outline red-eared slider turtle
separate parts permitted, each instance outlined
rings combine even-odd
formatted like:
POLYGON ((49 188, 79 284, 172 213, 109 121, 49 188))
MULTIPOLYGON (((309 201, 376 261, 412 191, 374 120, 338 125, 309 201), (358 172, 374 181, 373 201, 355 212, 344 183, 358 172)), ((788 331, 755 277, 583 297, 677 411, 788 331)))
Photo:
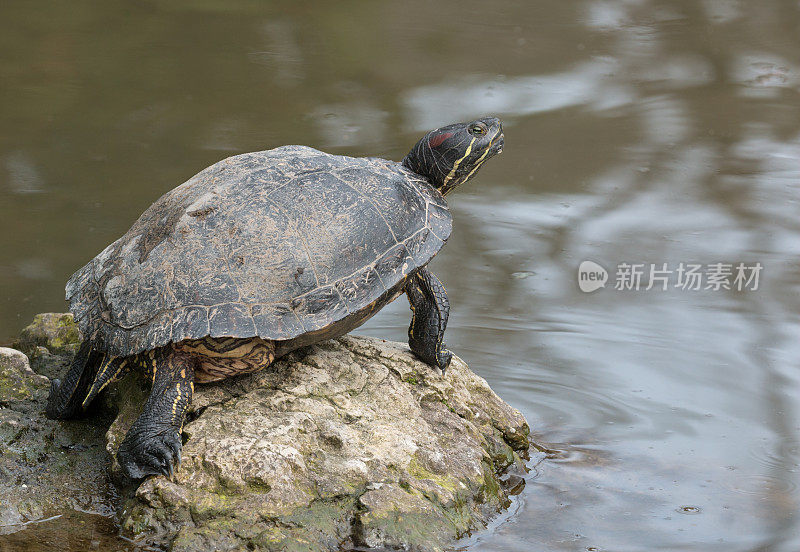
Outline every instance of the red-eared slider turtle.
POLYGON ((413 314, 409 332, 410 349, 422 360, 444 371, 452 358, 442 342, 450 308, 443 285, 425 267, 450 236, 452 219, 443 196, 476 173, 483 163, 503 149, 502 125, 496 117, 450 125, 427 133, 400 163, 377 158, 355 158, 332 155, 300 145, 234 156, 214 164, 158 199, 134 224, 129 231, 74 274, 66 284, 66 296, 84 339, 64 381, 54 380, 46 412, 52 419, 77 417, 107 384, 134 367, 145 370, 154 382, 143 412, 126 435, 118 454, 121 467, 132 478, 172 473, 174 459, 180 460, 180 434, 195 382, 208 382, 261 369, 293 349, 350 332, 403 292, 407 293, 413 314))

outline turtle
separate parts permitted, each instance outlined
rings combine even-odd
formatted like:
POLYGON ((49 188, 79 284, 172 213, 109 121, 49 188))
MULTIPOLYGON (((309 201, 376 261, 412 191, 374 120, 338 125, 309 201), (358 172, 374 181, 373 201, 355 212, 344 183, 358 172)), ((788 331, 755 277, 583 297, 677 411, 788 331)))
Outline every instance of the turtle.
POLYGON ((451 125, 427 132, 401 161, 332 155, 307 146, 287 146, 229 157, 208 167, 155 201, 127 232, 72 275, 66 285, 66 297, 83 339, 63 379, 53 379, 45 413, 52 419, 71 419, 85 414, 91 402, 109 384, 134 369, 142 370, 153 383, 142 411, 125 436, 116 456, 123 473, 134 480, 157 474, 171 476, 180 459, 182 429, 195 386, 261 370, 292 350, 349 333, 404 292, 413 313, 408 332, 410 350, 421 360, 445 373, 453 354, 442 344, 450 308, 444 286, 426 266, 451 236, 452 218, 444 196, 475 175, 486 160, 503 151, 504 137, 501 121, 493 116, 451 125))

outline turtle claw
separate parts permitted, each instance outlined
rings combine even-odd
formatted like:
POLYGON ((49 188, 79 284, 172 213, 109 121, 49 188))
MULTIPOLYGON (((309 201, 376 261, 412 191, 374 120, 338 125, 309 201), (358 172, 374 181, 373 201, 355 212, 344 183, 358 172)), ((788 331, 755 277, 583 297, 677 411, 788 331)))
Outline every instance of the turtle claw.
POLYGON ((445 375, 446 371, 449 366, 453 356, 451 352, 445 349, 441 349, 436 355, 436 365, 441 371, 443 377, 445 375))
POLYGON ((140 479, 152 475, 162 475, 171 479, 174 472, 175 460, 180 464, 180 452, 182 444, 179 434, 175 431, 170 431, 166 433, 147 436, 129 435, 122 444, 118 453, 118 459, 124 473, 131 479, 140 479))

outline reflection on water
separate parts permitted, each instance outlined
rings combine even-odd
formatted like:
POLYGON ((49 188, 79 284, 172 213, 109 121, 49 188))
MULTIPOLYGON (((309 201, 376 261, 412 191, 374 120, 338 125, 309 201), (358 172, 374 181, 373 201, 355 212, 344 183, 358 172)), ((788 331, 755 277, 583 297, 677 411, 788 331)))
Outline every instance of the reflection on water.
MULTIPOLYGON (((4 289, 0 336, 13 336, 36 312, 62 309, 62 285, 71 272, 117 236, 158 196, 206 165, 233 153, 302 142, 340 153, 401 158, 422 131, 450 121, 492 113, 504 117, 507 141, 504 153, 450 199, 457 223, 450 243, 431 265, 446 284, 453 305, 447 343, 526 416, 548 451, 510 512, 461 544, 470 550, 798 550, 800 360, 800 223, 797 215, 800 178, 800 7, 795 1, 591 0, 572 2, 503 0, 491 5, 477 1, 302 5, 280 13, 247 2, 190 4, 154 2, 83 10, 54 6, 48 19, 24 4, 3 7, 0 70, 0 186, 6 199, 0 206, 0 289, 4 289), (611 270, 619 263, 762 263, 764 269, 758 291, 614 291, 613 286, 585 295, 576 287, 575 269, 588 258, 611 270)), ((401 299, 371 321, 361 332, 402 341, 410 312, 401 299)))
POLYGON ((597 110, 611 109, 634 101, 630 89, 610 83, 609 75, 620 69, 613 59, 599 58, 589 62, 581 63, 564 73, 497 80, 473 77, 450 84, 426 86, 410 90, 405 99, 409 130, 422 131, 444 125, 451 121, 469 119, 475 112, 496 113, 508 113, 521 116, 576 106, 584 106, 597 110))

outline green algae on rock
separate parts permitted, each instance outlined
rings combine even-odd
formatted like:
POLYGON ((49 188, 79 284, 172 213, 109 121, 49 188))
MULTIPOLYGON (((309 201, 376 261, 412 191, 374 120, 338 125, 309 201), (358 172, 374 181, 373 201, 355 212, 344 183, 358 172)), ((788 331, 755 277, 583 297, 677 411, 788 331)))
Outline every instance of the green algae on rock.
POLYGON ((42 313, 36 315, 31 324, 22 330, 18 339, 14 342, 13 347, 23 352, 29 357, 32 369, 37 373, 51 378, 62 377, 80 343, 80 333, 71 313, 42 313))
MULTIPOLYGON (((406 345, 370 338, 346 336, 290 354, 262 372, 197 387, 191 414, 184 428, 183 462, 171 480, 157 476, 144 481, 124 506, 121 516, 123 527, 149 542, 177 551, 252 549, 322 551, 348 547, 395 547, 424 551, 440 550, 461 535, 484 526, 490 517, 509 505, 508 492, 500 480, 502 472, 523 473, 529 429, 522 415, 504 402, 457 357, 444 377, 412 356, 406 345)), ((121 437, 138 413, 145 394, 138 400, 126 400, 106 437, 112 459, 121 437)), ((119 384, 115 397, 126 397, 143 384, 138 374, 132 374, 119 384)))
POLYGON ((73 354, 80 342, 79 331, 71 313, 42 313, 36 315, 32 323, 21 331, 19 338, 13 346, 30 356, 36 356, 37 347, 46 347, 52 355, 66 355, 73 354))
POLYGON ((21 352, 11 348, 0 347, 0 405, 9 403, 13 401, 20 401, 31 397, 38 385, 46 384, 46 379, 38 379, 30 368, 28 358, 21 352))

